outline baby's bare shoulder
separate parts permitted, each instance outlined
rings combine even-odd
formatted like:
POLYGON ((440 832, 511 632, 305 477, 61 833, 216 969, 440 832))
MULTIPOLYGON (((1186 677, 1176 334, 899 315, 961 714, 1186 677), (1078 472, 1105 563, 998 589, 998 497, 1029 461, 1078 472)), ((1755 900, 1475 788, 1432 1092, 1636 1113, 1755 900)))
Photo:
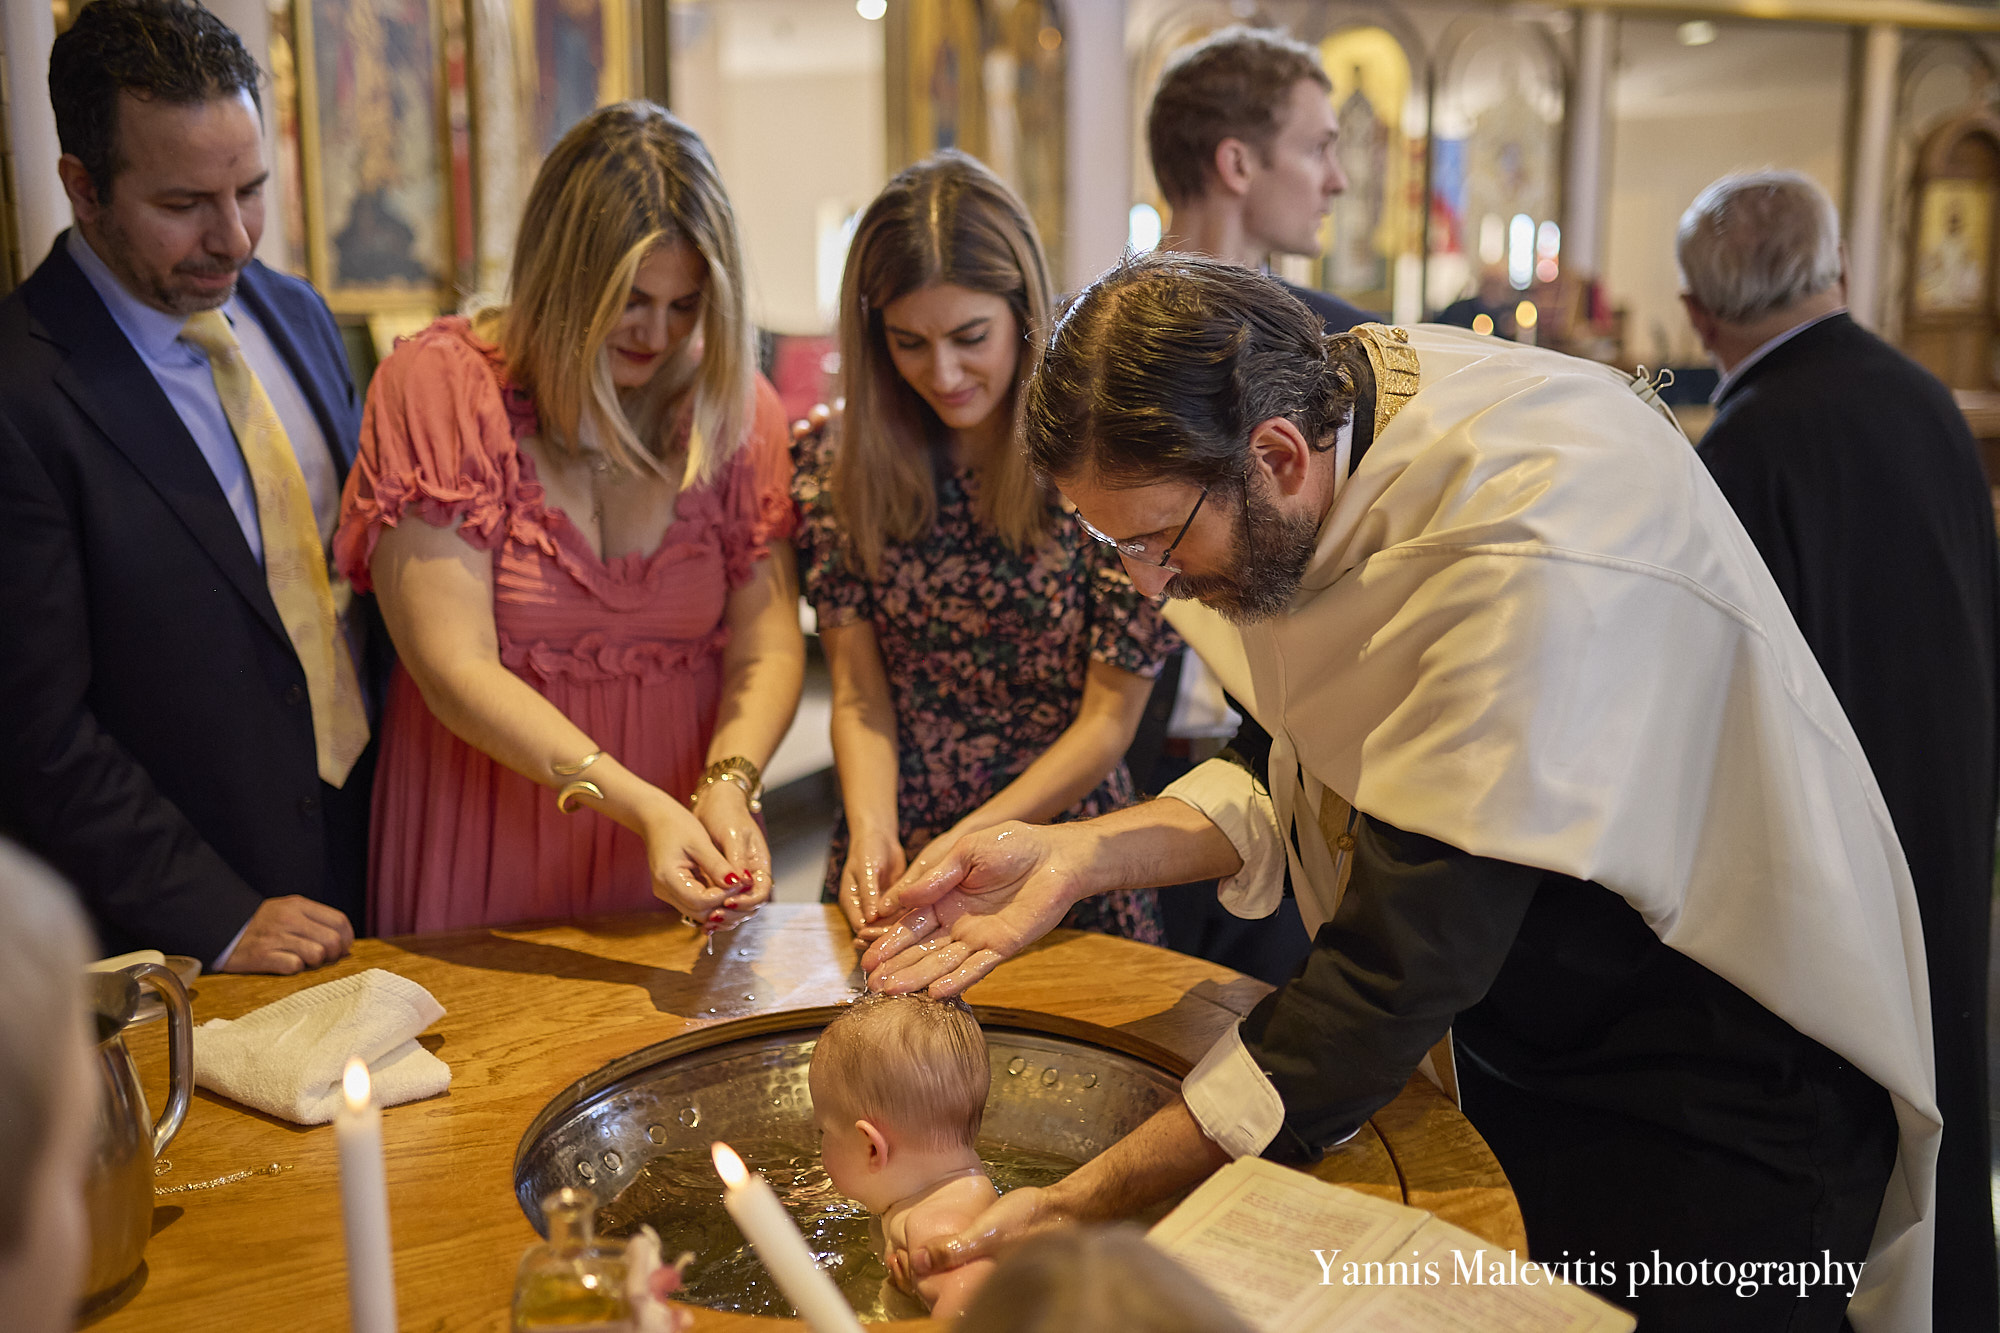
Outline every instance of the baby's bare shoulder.
POLYGON ((914 1206, 903 1223, 908 1245, 920 1245, 938 1236, 956 1234, 989 1207, 998 1195, 987 1176, 975 1174, 952 1181, 914 1206))

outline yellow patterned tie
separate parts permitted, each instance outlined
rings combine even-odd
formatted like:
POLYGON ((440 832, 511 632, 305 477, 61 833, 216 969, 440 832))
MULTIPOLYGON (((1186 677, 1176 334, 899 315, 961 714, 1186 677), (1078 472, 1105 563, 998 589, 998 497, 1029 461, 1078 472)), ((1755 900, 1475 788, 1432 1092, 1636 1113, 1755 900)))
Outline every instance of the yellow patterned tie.
POLYGON ((256 499, 267 586, 306 675, 316 743, 319 776, 339 788, 368 741, 369 729, 352 659, 337 622, 333 591, 308 490, 294 450, 266 391, 243 356, 233 331, 219 310, 205 310, 188 318, 180 338, 205 351, 220 400, 244 456, 256 499))

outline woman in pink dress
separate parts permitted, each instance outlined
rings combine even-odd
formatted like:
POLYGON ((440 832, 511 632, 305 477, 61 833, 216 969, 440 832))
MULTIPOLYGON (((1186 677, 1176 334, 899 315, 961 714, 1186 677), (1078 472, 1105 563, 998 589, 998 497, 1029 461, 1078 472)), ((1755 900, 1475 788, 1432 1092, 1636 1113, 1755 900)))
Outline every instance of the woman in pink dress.
POLYGON ((359 459, 349 478, 335 558, 357 588, 373 588, 401 658, 386 699, 371 840, 370 908, 376 934, 426 932, 669 904, 711 930, 731 927, 769 897, 768 849, 755 817, 763 767, 787 728, 799 697, 804 659, 791 566, 788 431, 774 391, 756 375, 735 219, 701 140, 663 108, 635 101, 602 109, 573 128, 546 159, 527 200, 505 308, 437 322, 395 349, 370 385, 359 459))

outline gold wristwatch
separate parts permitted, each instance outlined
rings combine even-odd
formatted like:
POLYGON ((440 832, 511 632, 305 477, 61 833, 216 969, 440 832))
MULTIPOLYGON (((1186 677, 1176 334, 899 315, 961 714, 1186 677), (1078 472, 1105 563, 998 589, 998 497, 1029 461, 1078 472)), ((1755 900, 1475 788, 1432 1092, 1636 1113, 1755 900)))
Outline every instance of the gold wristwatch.
POLYGON ((727 781, 739 786, 747 796, 749 808, 753 814, 761 812, 761 799, 763 792, 762 776, 757 766, 743 756, 731 756, 708 765, 689 799, 690 808, 698 800, 703 791, 716 782, 727 781))

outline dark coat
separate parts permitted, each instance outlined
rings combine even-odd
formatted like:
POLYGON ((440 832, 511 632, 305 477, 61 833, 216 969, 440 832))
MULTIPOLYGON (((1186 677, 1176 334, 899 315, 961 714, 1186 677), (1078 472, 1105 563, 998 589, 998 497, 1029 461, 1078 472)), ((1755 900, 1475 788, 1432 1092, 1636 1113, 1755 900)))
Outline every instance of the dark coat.
MULTIPOLYGON (((48 860, 80 890, 107 951, 149 946, 213 963, 265 898, 301 893, 345 910, 359 930, 364 899, 365 819, 373 746, 339 792, 319 780, 305 675, 224 492, 170 402, 59 239, 38 270, 0 305, 0 827, 48 860)), ((344 477, 357 449, 360 410, 335 322, 311 286, 252 262, 236 289, 291 368, 344 477)))
POLYGON ((2000 640, 2000 565, 1988 482, 1965 421, 1945 385, 1843 313, 1807 329, 1750 366, 1729 388, 1698 451, 1759 549, 1856 731, 1885 798, 1909 864, 1923 922, 1929 967, 1940 1106, 1945 1124, 1938 1175, 1937 1329, 1999 1327, 1988 1157, 1986 1003, 1996 804, 1996 640, 2000 640))

